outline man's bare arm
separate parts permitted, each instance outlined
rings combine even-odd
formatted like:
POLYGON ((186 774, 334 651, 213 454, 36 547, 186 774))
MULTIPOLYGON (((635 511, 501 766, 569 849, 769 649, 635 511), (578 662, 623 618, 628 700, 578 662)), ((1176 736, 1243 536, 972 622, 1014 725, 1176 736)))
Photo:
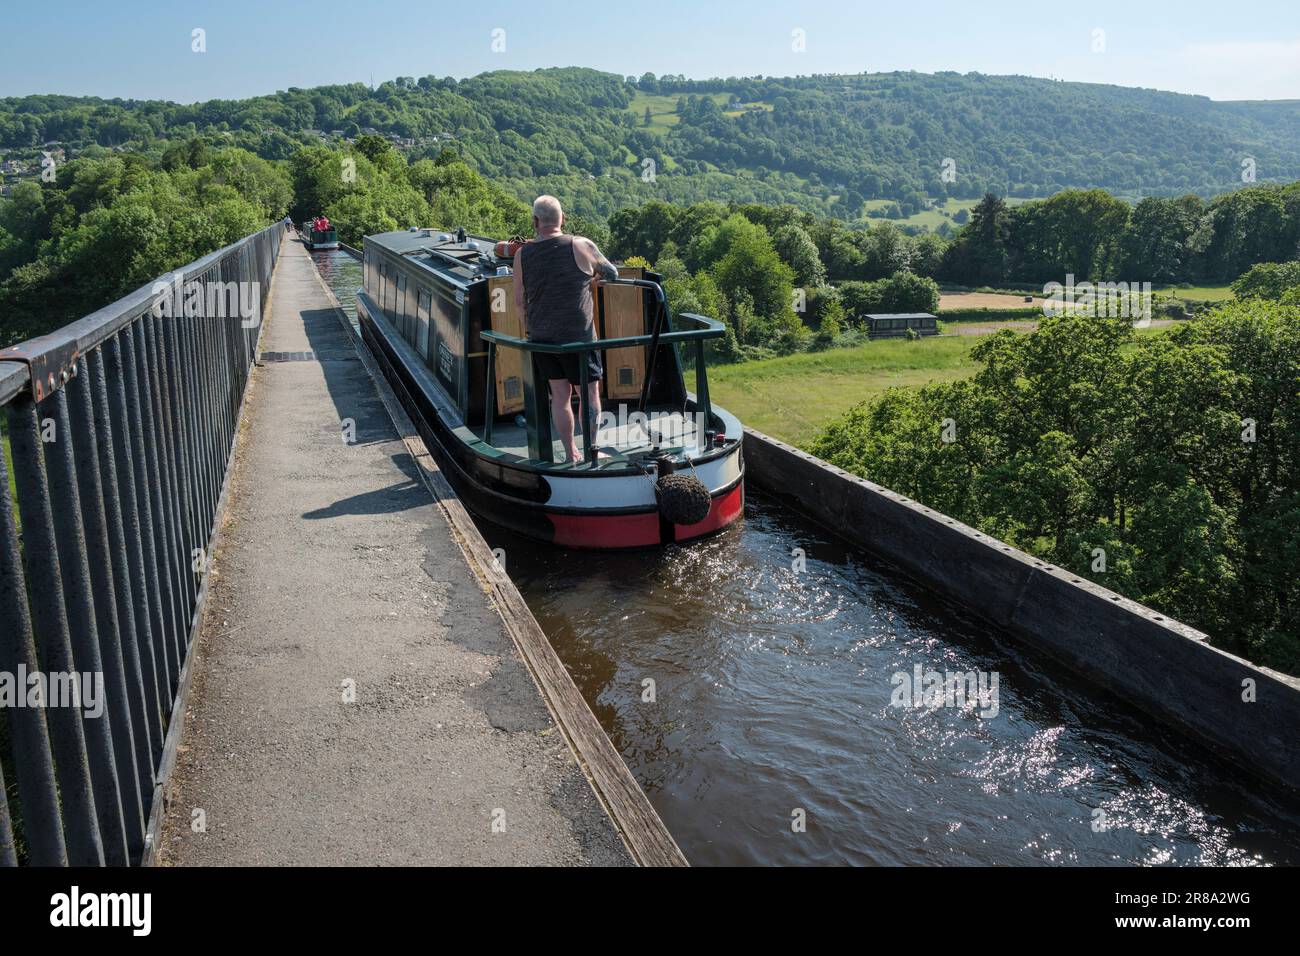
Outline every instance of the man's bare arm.
POLYGON ((592 274, 598 278, 608 281, 613 281, 619 278, 617 268, 605 258, 594 242, 589 239, 584 239, 583 246, 589 262, 592 267, 592 274))

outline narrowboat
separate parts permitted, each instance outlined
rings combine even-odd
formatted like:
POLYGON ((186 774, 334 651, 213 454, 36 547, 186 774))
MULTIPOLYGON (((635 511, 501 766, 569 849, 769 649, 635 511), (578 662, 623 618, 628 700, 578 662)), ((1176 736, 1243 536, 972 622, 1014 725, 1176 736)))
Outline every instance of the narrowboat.
POLYGON ((319 216, 314 219, 305 221, 300 230, 305 247, 311 251, 322 250, 339 249, 339 244, 336 231, 326 217, 319 216))
POLYGON ((742 424, 709 400, 705 343, 726 333, 719 321, 688 313, 672 315, 657 274, 640 268, 620 267, 618 280, 593 281, 596 341, 542 343, 530 341, 512 295, 512 256, 518 241, 507 243, 422 228, 364 237, 363 284, 356 297, 360 332, 459 497, 479 516, 518 533, 565 548, 592 549, 645 548, 697 538, 726 528, 744 512, 742 424), (581 451, 580 461, 568 461, 553 431, 548 387, 533 364, 540 353, 579 354, 583 395, 587 393, 585 353, 594 350, 602 355, 601 415, 575 413, 575 440, 581 451), (681 349, 693 365, 694 391, 687 391, 681 349))

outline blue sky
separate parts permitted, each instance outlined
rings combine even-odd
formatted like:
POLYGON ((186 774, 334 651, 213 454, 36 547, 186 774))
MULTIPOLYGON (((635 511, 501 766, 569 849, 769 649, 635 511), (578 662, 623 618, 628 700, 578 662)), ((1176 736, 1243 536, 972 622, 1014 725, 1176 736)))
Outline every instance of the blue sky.
POLYGON ((1292 0, 1049 3, 1024 0, 798 3, 763 0, 722 4, 691 0, 580 3, 434 0, 374 2, 243 0, 197 3, 132 0, 31 2, 10 1, 0 19, 0 96, 47 92, 193 101, 214 98, 238 98, 287 88, 430 74, 463 77, 487 70, 582 65, 624 74, 680 73, 693 77, 905 70, 1010 73, 1172 90, 1225 99, 1300 99, 1300 4, 1292 0), (192 30, 205 30, 206 53, 192 52, 192 30), (492 52, 492 33, 504 29, 505 52, 492 52), (804 51, 793 50, 795 30, 803 30, 804 51))

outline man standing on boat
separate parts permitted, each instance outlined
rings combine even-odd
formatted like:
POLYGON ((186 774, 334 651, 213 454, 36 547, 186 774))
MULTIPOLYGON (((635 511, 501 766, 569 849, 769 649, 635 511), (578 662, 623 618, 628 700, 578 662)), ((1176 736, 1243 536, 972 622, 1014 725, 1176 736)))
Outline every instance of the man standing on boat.
MULTIPOLYGON (((562 234, 564 215, 559 201, 551 195, 538 196, 531 209, 535 239, 521 246, 514 259, 513 284, 514 301, 524 321, 530 341, 557 343, 595 340, 592 282, 593 277, 611 281, 618 278, 617 270, 589 238, 562 234)), ((591 415, 593 434, 601 413, 599 390, 603 372, 598 352, 592 351, 583 356, 535 353, 538 371, 549 383, 552 416, 570 464, 581 460, 574 437, 575 422, 570 399, 581 381, 579 361, 587 361, 589 383, 587 397, 580 396, 585 413, 591 415)))

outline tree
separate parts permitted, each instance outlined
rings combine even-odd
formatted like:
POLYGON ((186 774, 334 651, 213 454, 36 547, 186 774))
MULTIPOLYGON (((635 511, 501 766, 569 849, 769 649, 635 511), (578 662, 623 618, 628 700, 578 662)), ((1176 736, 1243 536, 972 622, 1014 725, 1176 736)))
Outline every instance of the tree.
POLYGON ((1290 221, 1283 191, 1276 187, 1263 186, 1240 190, 1217 197, 1210 205, 1208 214, 1212 225, 1212 235, 1205 251, 1205 277, 1211 281, 1228 281, 1240 275, 1255 263, 1283 261, 1295 257, 1295 223, 1290 221))
POLYGON ((1281 300, 1287 292, 1300 286, 1300 260, 1283 263, 1260 263, 1255 265, 1233 282, 1231 286, 1234 296, 1239 299, 1255 298, 1277 300, 1281 300))
POLYGON ((773 236, 773 245, 783 261, 793 269, 795 283, 804 286, 819 286, 826 280, 826 270, 820 259, 816 245, 808 234, 798 225, 791 224, 780 227, 773 236))
POLYGON ((805 310, 802 316, 805 325, 816 332, 814 348, 829 348, 844 329, 845 314, 840 294, 834 287, 823 285, 804 289, 805 301, 805 310))
POLYGON ((937 310, 939 295, 938 284, 932 279, 920 276, 903 269, 887 279, 870 282, 849 282, 841 284, 840 289, 846 314, 858 320, 867 315, 881 313, 931 313, 937 310))
POLYGON ((392 145, 385 137, 370 134, 366 134, 356 138, 352 145, 354 150, 373 162, 378 162, 383 155, 392 152, 392 145))
POLYGON ((660 200, 651 200, 640 207, 621 210, 610 218, 611 246, 612 254, 621 259, 633 255, 641 255, 654 262, 672 232, 679 212, 678 208, 660 200))
POLYGON ((912 243, 893 223, 883 223, 864 234, 860 233, 858 237, 862 254, 859 274, 862 278, 873 279, 889 277, 900 271, 911 269, 912 243))
POLYGON ((917 275, 909 270, 903 270, 896 273, 884 282, 884 305, 888 311, 903 313, 932 313, 937 311, 939 299, 939 287, 933 279, 917 275))
POLYGON ((173 168, 164 168, 137 154, 76 158, 61 166, 54 184, 18 184, 11 200, 0 202, 0 261, 5 269, 0 285, 0 345, 42 334, 89 313, 147 283, 168 270, 191 261, 259 229, 281 213, 289 199, 288 175, 281 169, 240 149, 216 150, 205 148, 173 151, 173 168), (209 164, 193 169, 188 162, 206 157, 209 164))
POLYGON ((1008 254, 1007 235, 1010 225, 1006 203, 993 193, 988 193, 971 209, 971 221, 958 235, 950 247, 943 270, 944 275, 963 283, 976 286, 999 282, 1006 276, 1008 254))
POLYGON ((1030 239, 1018 249, 1020 261, 1011 263, 1011 276, 1034 280, 1051 274, 1053 269, 1072 273, 1081 278, 1107 279, 1115 276, 1119 263, 1119 242, 1130 215, 1130 206, 1101 189, 1067 190, 1039 202, 1025 204, 1011 211, 1013 232, 1015 219, 1032 216, 1037 219, 1036 228, 1029 233, 1030 239))
POLYGON ((1154 283, 1170 283, 1189 279, 1193 259, 1201 250, 1198 246, 1199 229, 1206 205, 1196 196, 1185 196, 1177 199, 1144 198, 1135 206, 1120 241, 1123 275, 1129 281, 1150 281, 1154 283))
POLYGON ((1300 636, 1295 611, 1300 594, 1300 445, 1293 438, 1300 415, 1300 309, 1254 299, 1224 307, 1162 335, 1135 339, 1129 323, 1070 315, 1045 319, 1033 334, 1002 332, 984 339, 971 353, 982 367, 972 379, 914 389, 894 389, 848 413, 822 431, 810 450, 822 457, 1081 576, 1086 576, 1208 633, 1216 646, 1290 673, 1300 672, 1300 636), (941 442, 937 422, 954 419, 958 441, 941 442), (1106 552, 1105 575, 1092 570, 1096 547, 1106 552), (1251 441, 1243 441, 1243 418, 1252 420, 1251 441))
POLYGON ((761 344, 800 326, 793 312, 793 271, 779 258, 767 232, 737 213, 724 221, 713 236, 706 257, 706 267, 720 289, 737 308, 741 302, 752 303, 754 321, 736 325, 742 344, 761 344))

